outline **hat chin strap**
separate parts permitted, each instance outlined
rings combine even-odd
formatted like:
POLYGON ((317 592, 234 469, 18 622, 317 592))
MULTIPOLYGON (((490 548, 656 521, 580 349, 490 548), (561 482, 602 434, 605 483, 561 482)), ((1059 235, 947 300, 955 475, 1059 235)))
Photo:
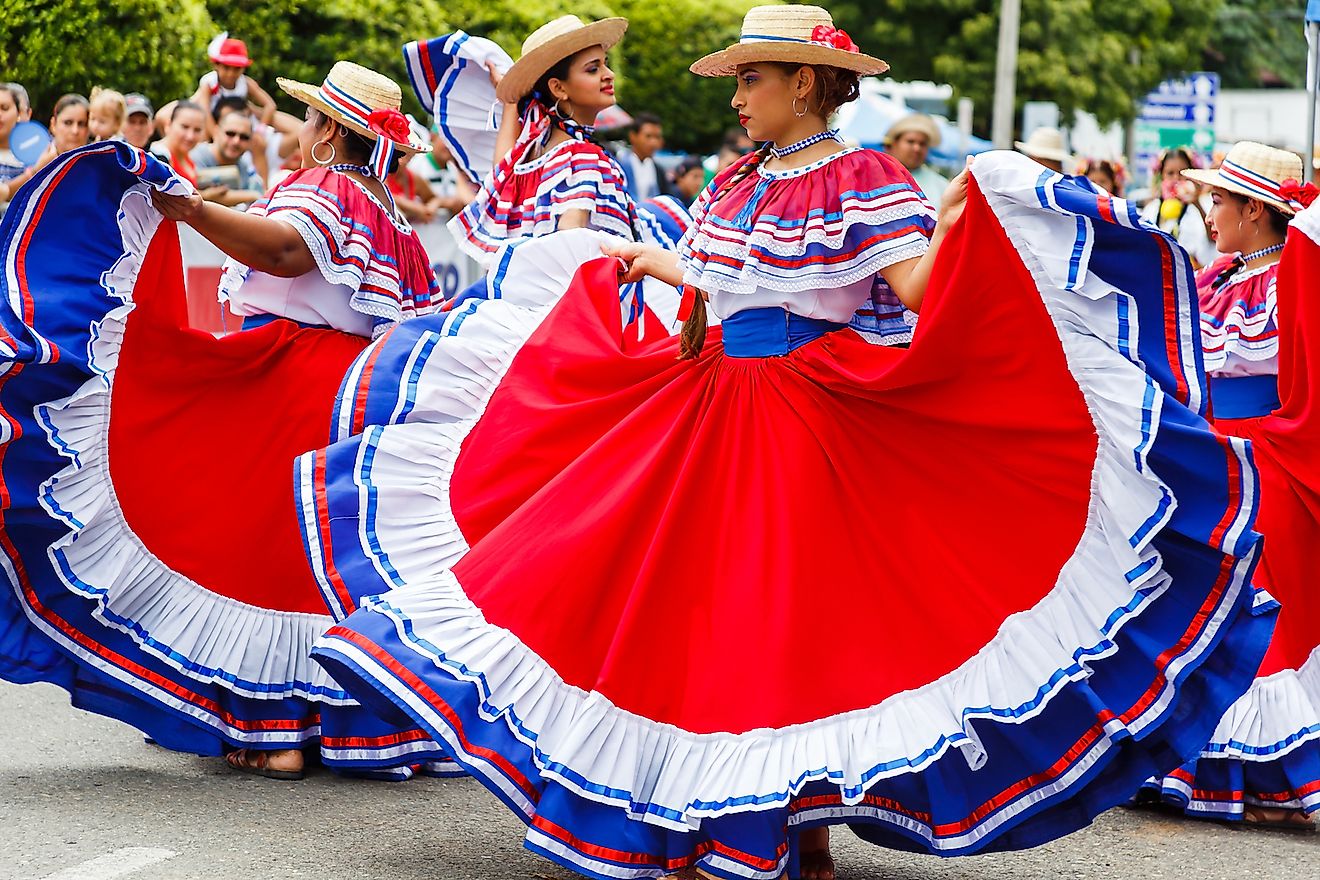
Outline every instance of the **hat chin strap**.
POLYGON ((370 157, 368 165, 373 175, 378 179, 384 181, 389 172, 390 166, 394 156, 395 149, 393 141, 383 136, 378 135, 370 157))

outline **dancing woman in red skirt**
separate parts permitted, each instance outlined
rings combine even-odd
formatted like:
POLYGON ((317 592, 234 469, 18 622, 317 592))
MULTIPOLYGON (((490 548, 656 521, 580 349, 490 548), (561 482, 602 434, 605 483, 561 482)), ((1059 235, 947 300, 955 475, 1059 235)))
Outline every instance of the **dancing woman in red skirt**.
POLYGON ((1196 753, 1228 706, 1248 688, 1269 637, 1276 603, 1254 589, 1256 478, 1245 443, 1216 435, 1205 421, 1191 266, 1170 237, 1141 225, 1134 207, 1010 153, 982 156, 953 186, 936 217, 903 167, 881 154, 842 147, 825 123, 834 106, 856 96, 857 75, 884 71, 814 6, 774 6, 749 11, 740 43, 693 65, 698 74, 735 76, 733 107, 766 148, 720 175, 695 207, 695 225, 676 254, 617 239, 581 267, 564 258, 591 232, 576 230, 535 238, 502 254, 501 294, 440 318, 421 317, 372 347, 342 396, 366 415, 360 434, 300 459, 305 536, 338 588, 367 598, 318 642, 314 656, 383 716, 420 724, 527 824, 527 847, 591 877, 656 877, 693 868, 720 878, 831 877, 822 827, 845 823, 876 844, 950 855, 1033 846, 1075 829, 1196 753), (684 285, 691 310, 682 338, 622 325, 618 286, 646 274, 684 285), (879 275, 922 317, 910 350, 872 345, 846 326, 879 275), (703 328, 707 308, 723 323, 703 328))
POLYGON ((1261 503, 1257 529, 1266 537, 1256 580, 1282 604, 1274 637, 1251 689, 1232 706, 1195 760, 1146 786, 1141 799, 1182 809, 1189 816, 1306 832, 1316 830, 1311 814, 1320 808, 1320 604, 1315 587, 1316 548, 1320 546, 1320 426, 1313 412, 1311 386, 1317 366, 1314 295, 1320 227, 1314 207, 1315 186, 1301 184, 1302 162, 1295 154, 1249 142, 1236 143, 1218 170, 1183 172, 1211 189, 1214 206, 1209 216, 1223 258, 1200 273, 1202 341, 1215 427, 1226 434, 1250 440, 1259 470, 1261 503))

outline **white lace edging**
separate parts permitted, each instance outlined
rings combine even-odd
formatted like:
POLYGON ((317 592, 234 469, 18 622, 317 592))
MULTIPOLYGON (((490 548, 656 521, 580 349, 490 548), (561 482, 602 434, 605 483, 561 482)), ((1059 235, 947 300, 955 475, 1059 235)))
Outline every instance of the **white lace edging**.
POLYGON ((46 511, 72 530, 48 549, 54 568, 69 589, 97 603, 96 616, 107 626, 128 634, 145 650, 194 680, 219 684, 244 696, 260 699, 281 699, 296 696, 319 702, 352 703, 324 669, 309 658, 311 644, 331 623, 329 616, 264 609, 216 594, 165 565, 134 535, 116 499, 109 468, 108 447, 112 387, 126 321, 133 308, 132 291, 145 254, 161 219, 147 198, 145 185, 128 190, 121 203, 120 224, 125 253, 101 279, 108 293, 123 302, 92 327, 89 355, 89 367, 97 374, 68 397, 37 407, 36 416, 54 447, 72 462, 42 485, 39 496, 46 511))
POLYGON ((1209 759, 1235 758, 1243 761, 1266 762, 1276 760, 1307 743, 1320 738, 1320 648, 1315 648, 1299 669, 1284 670, 1255 680, 1249 690, 1232 705, 1216 729, 1201 757, 1209 759))
MULTIPOLYGON (((583 263, 602 257, 602 246, 621 239, 596 230, 573 229, 540 238, 511 240, 496 256, 496 269, 487 279, 487 300, 472 300, 450 312, 438 330, 421 333, 413 343, 393 395, 410 403, 406 416, 398 405, 389 424, 368 427, 359 439, 350 435, 352 401, 338 416, 339 435, 357 444, 353 474, 359 500, 358 549, 386 584, 430 579, 455 563, 469 548, 449 505, 449 482, 463 439, 484 412, 488 397, 481 389, 494 389, 508 371, 513 358, 553 309, 583 263)), ((334 595, 324 563, 314 482, 315 455, 307 454, 298 459, 300 509, 318 579, 327 595, 334 595)), ((677 293, 673 288, 658 281, 647 285, 648 308, 670 327, 677 310, 677 293)), ((371 357, 369 350, 359 357, 358 364, 371 357)))
POLYGON ((847 209, 835 228, 808 227, 799 238, 785 241, 763 231, 760 223, 741 241, 694 231, 683 240, 680 252, 685 263, 683 283, 708 291, 733 294, 752 293, 759 289, 791 291, 818 286, 845 286, 872 276, 890 265, 924 255, 930 245, 925 235, 914 231, 893 243, 868 255, 863 252, 856 260, 839 268, 805 268, 792 270, 789 278, 767 272, 750 256, 753 246, 786 260, 801 259, 812 245, 820 245, 836 250, 842 247, 851 228, 856 225, 877 226, 923 215, 913 209, 915 201, 909 197, 901 204, 875 209, 847 209), (738 262, 736 273, 720 266, 708 269, 709 261, 703 258, 698 264, 693 257, 694 248, 713 255, 731 258, 738 262))
MULTIPOLYGON (((1013 615, 975 656, 942 678, 871 707, 777 730, 695 734, 621 710, 602 695, 571 686, 512 633, 488 623, 450 571, 417 580, 363 603, 363 610, 387 616, 401 641, 428 663, 478 690, 483 718, 504 721, 510 733, 532 748, 540 773, 586 798, 637 814, 642 803, 647 822, 686 831, 710 816, 782 806, 809 781, 826 779, 839 785, 845 804, 856 804, 878 779, 920 770, 956 747, 974 769, 987 760, 972 721, 1020 722, 1038 715, 1056 694, 1089 676, 1089 663, 1116 652, 1115 634, 1165 591, 1171 580, 1150 540, 1167 524, 1177 500, 1144 460, 1153 438, 1142 435, 1142 423, 1158 427, 1162 393, 1145 402, 1150 380, 1136 363, 1120 354, 1120 332, 1137 339, 1136 317, 1120 326, 1113 304, 1118 293, 1082 267, 1069 287, 1064 285, 1078 227, 1073 217, 1041 211, 1034 203, 1038 169, 1023 157, 998 154, 978 160, 974 172, 1037 283, 1092 418, 1099 439, 1087 522, 1074 554, 1062 568, 1055 588, 1031 609, 1013 615)), ((1219 605, 1194 643, 1164 670, 1171 683, 1210 649, 1217 631, 1235 608, 1256 550, 1246 537, 1250 503, 1226 531, 1224 547, 1245 546, 1219 605)), ((366 653, 345 639, 327 635, 317 648, 357 666, 417 717, 461 747, 447 720, 366 653)), ((1159 720, 1174 697, 1171 684, 1130 724, 1113 720, 1078 766, 1088 766, 1125 736, 1140 737, 1159 720)), ((926 838, 937 849, 960 849, 1035 805, 1016 800, 959 837, 926 838)), ((475 416, 432 428, 452 447, 460 446, 499 384, 468 388, 475 416)), ((1194 341, 1190 277, 1182 277, 1183 300, 1178 319, 1194 341)), ((1244 443, 1230 446, 1244 468, 1244 498, 1256 491, 1244 443)), ((510 358, 524 342, 521 332, 502 334, 510 358)), ((1196 386, 1190 355, 1183 362, 1188 384, 1196 386)))

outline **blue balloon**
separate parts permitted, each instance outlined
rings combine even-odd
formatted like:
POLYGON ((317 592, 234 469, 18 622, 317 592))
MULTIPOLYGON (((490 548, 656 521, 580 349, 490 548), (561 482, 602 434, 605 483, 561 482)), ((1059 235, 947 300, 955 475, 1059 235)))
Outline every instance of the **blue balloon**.
POLYGON ((45 151, 51 140, 51 136, 46 128, 38 122, 28 121, 16 123, 10 135, 10 149, 18 160, 27 166, 35 165, 45 151))

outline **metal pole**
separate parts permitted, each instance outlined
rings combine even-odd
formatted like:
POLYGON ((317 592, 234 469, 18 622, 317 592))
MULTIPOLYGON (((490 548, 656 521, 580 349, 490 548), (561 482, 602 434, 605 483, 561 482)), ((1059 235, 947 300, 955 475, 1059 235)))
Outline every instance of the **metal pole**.
POLYGON ((1311 181, 1315 180, 1316 172, 1314 161, 1316 141, 1316 124, 1318 80, 1320 76, 1320 23, 1308 21, 1306 25, 1309 38, 1308 52, 1309 56, 1307 86, 1307 150, 1304 161, 1307 179, 1311 181))
POLYGON ((1019 42, 1020 0, 1001 0, 1001 13, 999 27, 994 96, 992 114, 992 139, 996 149, 1011 149, 1013 140, 1013 126, 1015 110, 1015 77, 1019 42))
POLYGON ((970 153, 971 136, 972 134, 974 105, 972 99, 964 96, 957 101, 957 125, 960 136, 960 147, 964 161, 970 153))
MULTIPOLYGON (((1131 177, 1135 178, 1138 172, 1135 161, 1136 153, 1137 125, 1135 118, 1126 123, 1124 131, 1124 161, 1131 177)), ((1135 70, 1141 65, 1141 51, 1134 47, 1129 50, 1129 64, 1135 70)))

